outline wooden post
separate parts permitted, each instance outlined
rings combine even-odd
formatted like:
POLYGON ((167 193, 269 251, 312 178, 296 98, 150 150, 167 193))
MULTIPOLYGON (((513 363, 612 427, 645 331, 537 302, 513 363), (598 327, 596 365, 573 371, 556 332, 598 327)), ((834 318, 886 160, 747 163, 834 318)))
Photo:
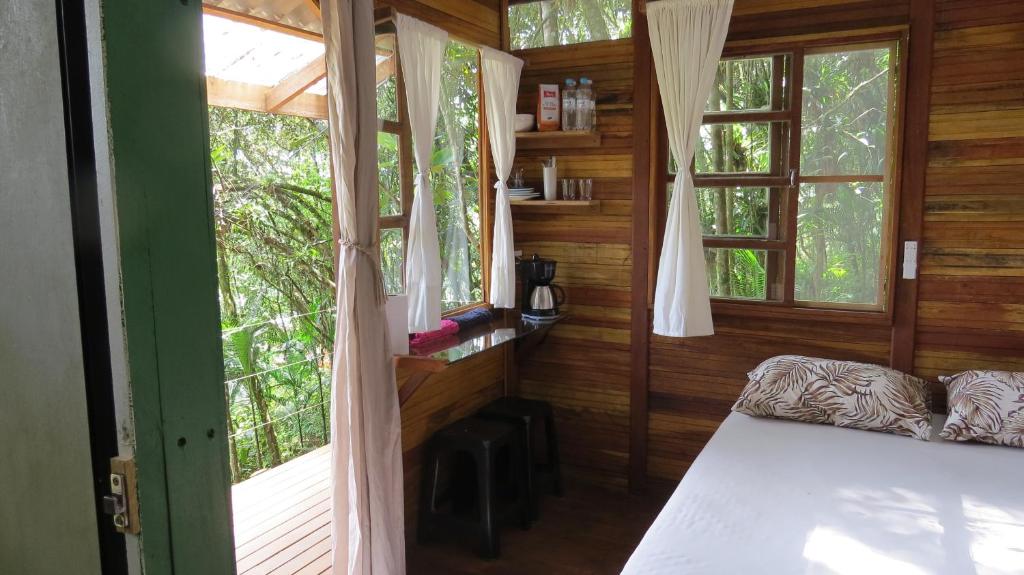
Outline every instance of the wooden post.
POLYGON ((918 279, 902 279, 903 246, 905 241, 916 241, 920 243, 922 239, 926 171, 927 165, 931 75, 935 12, 935 0, 911 0, 909 51, 900 66, 906 66, 907 83, 905 105, 901 185, 897 215, 899 223, 897 239, 897 254, 893 262, 896 267, 894 308, 890 358, 891 368, 910 373, 914 367, 918 290, 918 279))
POLYGON ((629 487, 632 492, 642 492, 646 489, 647 466, 648 388, 648 362, 650 325, 648 310, 648 252, 650 221, 651 148, 652 88, 652 63, 646 15, 641 13, 644 0, 633 0, 634 83, 633 98, 633 171, 632 194, 633 211, 632 226, 631 323, 630 433, 629 452, 629 487))

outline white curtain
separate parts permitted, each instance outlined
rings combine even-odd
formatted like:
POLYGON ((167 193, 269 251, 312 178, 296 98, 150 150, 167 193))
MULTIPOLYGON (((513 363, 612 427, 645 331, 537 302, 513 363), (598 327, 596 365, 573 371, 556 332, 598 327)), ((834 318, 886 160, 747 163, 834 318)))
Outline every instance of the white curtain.
POLYGON ((471 303, 470 260, 462 165, 465 155, 465 130, 459 122, 454 105, 455 96, 452 92, 451 82, 444 80, 452 76, 446 74, 442 81, 441 117, 447 142, 451 155, 448 165, 452 173, 453 188, 451 198, 443 208, 447 223, 444 235, 445 250, 446 254, 443 283, 443 301, 459 305, 471 303))
POLYGON ((512 225, 507 183, 512 168, 515 152, 514 116, 523 61, 506 53, 488 48, 481 48, 482 71, 489 138, 497 176, 494 229, 492 249, 489 302, 496 308, 515 308, 515 269, 512 225))
POLYGON ((399 56, 401 60, 417 171, 414 198, 410 216, 407 258, 405 264, 406 291, 409 304, 409 332, 422 332, 440 328, 441 315, 441 264, 435 211, 430 181, 433 145, 438 113, 442 58, 448 35, 445 31, 406 15, 398 14, 396 20, 399 56))
MULTIPOLYGON (((665 114, 671 151, 678 166, 689 166, 694 155, 705 105, 712 87, 726 37, 733 4, 733 0, 662 0, 646 4, 652 52, 665 114)), ((669 209, 658 273, 654 303, 654 334, 684 338, 714 334, 697 201, 689 169, 682 169, 676 179, 669 209)))
POLYGON ((377 217, 378 213, 374 22, 372 0, 321 0, 328 77, 328 105, 333 177, 336 190, 336 215, 340 231, 337 276, 337 313, 331 399, 332 493, 332 551, 334 575, 405 574, 403 478, 400 415, 385 312, 385 299, 379 257, 377 217))

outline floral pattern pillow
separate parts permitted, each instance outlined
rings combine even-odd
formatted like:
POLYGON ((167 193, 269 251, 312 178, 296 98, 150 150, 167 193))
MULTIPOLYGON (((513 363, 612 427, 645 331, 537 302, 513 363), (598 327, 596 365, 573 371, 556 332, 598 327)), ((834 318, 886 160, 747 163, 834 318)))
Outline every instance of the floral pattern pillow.
POLYGON ((755 416, 772 417, 898 434, 928 441, 931 434, 931 421, 926 381, 877 365, 789 355, 769 358, 748 374, 750 380, 733 407, 735 411, 755 416))
POLYGON ((940 436, 944 439, 955 441, 973 441, 1024 448, 1024 372, 988 371, 967 371, 951 376, 943 376, 938 379, 947 386, 949 414, 940 436))

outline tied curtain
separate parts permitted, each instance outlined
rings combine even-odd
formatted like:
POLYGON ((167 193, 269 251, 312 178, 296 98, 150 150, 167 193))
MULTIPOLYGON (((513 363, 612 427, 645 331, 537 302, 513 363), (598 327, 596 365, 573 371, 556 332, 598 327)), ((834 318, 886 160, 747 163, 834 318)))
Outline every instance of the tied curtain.
POLYGON ((385 313, 385 296, 379 258, 377 169, 374 18, 372 0, 321 0, 328 83, 329 128, 339 246, 337 273, 337 315, 331 397, 331 536, 333 573, 350 575, 397 574, 405 573, 404 510, 400 414, 385 313))
MULTIPOLYGON (((660 0, 646 5, 652 53, 665 114, 671 152, 678 166, 689 166, 694 156, 705 105, 713 85, 728 29, 734 0, 660 0)), ((653 330, 655 334, 676 337, 704 336, 714 334, 697 200, 690 170, 682 169, 676 179, 669 208, 655 292, 653 330)))
POLYGON ((409 225, 408 249, 405 270, 406 290, 408 298, 409 332, 422 332, 439 329, 441 320, 441 262, 434 204, 430 181, 432 152, 437 120, 440 90, 442 57, 447 41, 448 34, 439 28, 399 13, 396 18, 398 49, 403 71, 417 174, 409 225))
POLYGON ((512 168, 515 152, 514 116, 523 61, 506 53, 488 48, 481 48, 481 58, 488 131, 497 179, 490 282, 490 303, 497 308, 515 308, 515 268, 512 225, 507 182, 512 168))

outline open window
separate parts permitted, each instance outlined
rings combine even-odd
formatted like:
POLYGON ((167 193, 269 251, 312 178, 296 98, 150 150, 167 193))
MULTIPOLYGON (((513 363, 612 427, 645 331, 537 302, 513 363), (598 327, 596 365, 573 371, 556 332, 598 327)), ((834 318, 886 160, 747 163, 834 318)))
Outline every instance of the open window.
POLYGON ((547 0, 535 1, 511 0, 509 4, 507 17, 510 45, 513 50, 572 44, 604 40, 610 40, 632 37, 632 6, 630 0, 547 0))
MULTIPOLYGON (((878 43, 804 47, 723 57, 707 104, 691 169, 695 186, 711 297, 721 300, 774 303, 800 307, 881 311, 887 308, 895 161, 892 155, 897 109, 897 40, 878 43)), ((668 201, 680 168, 669 159, 665 188, 668 201)))
MULTIPOLYGON (((482 280, 480 177, 480 137, 479 60, 477 48, 450 39, 444 52, 439 110, 430 171, 442 266, 442 311, 448 311, 483 301, 482 280)), ((414 187, 414 163, 411 132, 405 100, 405 89, 393 24, 388 22, 377 28, 378 183, 380 196, 380 236, 382 264, 387 292, 393 294, 404 293, 404 268, 414 187)))

